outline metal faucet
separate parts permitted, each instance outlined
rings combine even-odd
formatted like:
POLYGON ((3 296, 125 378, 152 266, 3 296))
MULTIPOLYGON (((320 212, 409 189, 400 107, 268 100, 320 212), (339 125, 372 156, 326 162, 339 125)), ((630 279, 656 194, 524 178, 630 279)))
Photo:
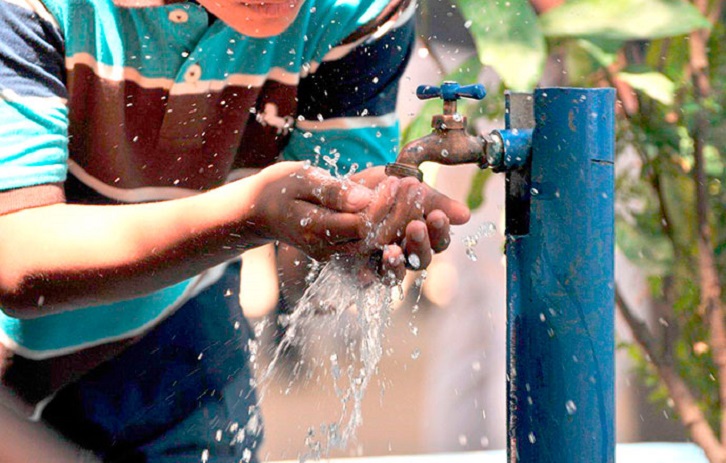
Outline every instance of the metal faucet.
POLYGON ((433 132, 428 135, 409 143, 402 148, 396 161, 386 166, 386 174, 398 177, 415 176, 420 182, 424 177, 419 167, 422 162, 430 161, 446 165, 455 165, 469 163, 476 163, 483 169, 489 166, 486 150, 488 143, 484 137, 469 135, 466 130, 467 122, 466 118, 457 112, 457 100, 461 98, 468 98, 480 100, 484 98, 486 94, 484 86, 480 84, 461 86, 457 82, 446 81, 439 87, 424 85, 418 87, 416 93, 419 99, 429 99, 439 97, 443 99, 443 114, 435 115, 432 119, 433 132))
MULTIPOLYGON (((420 164, 428 161, 446 165, 456 165, 470 163, 476 163, 481 169, 490 168, 495 172, 505 172, 519 169, 525 165, 530 156, 532 149, 533 127, 494 130, 485 135, 474 136, 467 133, 467 119, 457 112, 457 100, 461 98, 482 99, 486 96, 485 87, 480 84, 461 86, 457 82, 446 81, 439 87, 424 85, 418 87, 416 93, 418 99, 427 99, 439 97, 443 99, 443 114, 433 116, 432 121, 433 132, 428 135, 413 141, 404 146, 395 162, 387 164, 385 171, 388 175, 402 178, 412 176, 422 182, 423 174, 419 168, 420 164)), ((512 99, 512 94, 507 94, 508 98, 512 99)))

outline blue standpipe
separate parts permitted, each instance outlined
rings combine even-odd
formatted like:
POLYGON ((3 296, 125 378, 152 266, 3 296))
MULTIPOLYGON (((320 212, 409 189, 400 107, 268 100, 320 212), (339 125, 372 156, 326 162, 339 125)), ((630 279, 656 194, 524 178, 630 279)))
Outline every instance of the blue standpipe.
POLYGON ((466 135, 466 119, 456 112, 456 101, 461 98, 483 99, 485 92, 480 84, 462 87, 455 82, 445 82, 442 87, 422 86, 416 91, 420 99, 443 98, 443 113, 432 118, 433 133, 407 144, 386 171, 389 175, 422 177, 418 165, 425 161, 454 164, 473 162, 506 174, 507 338, 508 459, 510 463, 613 463, 615 451, 614 362, 614 89, 542 88, 532 94, 514 93, 506 94, 506 128, 481 137, 466 135))
POLYGON ((531 94, 508 94, 506 128, 502 133, 505 145, 508 137, 521 144, 520 133, 531 133, 531 154, 527 161, 507 171, 506 216, 508 379, 508 462, 532 463, 614 463, 615 443, 614 358, 614 89, 542 88, 531 94))

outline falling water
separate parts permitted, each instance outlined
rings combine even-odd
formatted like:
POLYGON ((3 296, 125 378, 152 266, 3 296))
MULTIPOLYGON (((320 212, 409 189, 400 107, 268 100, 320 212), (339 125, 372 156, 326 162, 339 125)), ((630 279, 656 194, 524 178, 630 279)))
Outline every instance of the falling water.
MULTIPOLYGON (((260 395, 264 396, 265 390, 276 371, 276 366, 286 351, 292 347, 304 352, 310 349, 311 338, 302 334, 312 331, 329 333, 333 340, 340 340, 345 348, 343 352, 326 353, 322 358, 313 359, 308 368, 325 368, 332 378, 334 391, 341 405, 340 416, 334 423, 321 425, 319 434, 314 427, 309 429, 305 441, 308 453, 301 455, 300 460, 319 459, 334 449, 344 449, 355 436, 356 429, 362 424, 362 401, 366 390, 377 369, 383 353, 383 341, 385 328, 389 325, 393 299, 393 287, 375 281, 364 286, 358 275, 368 263, 349 258, 336 257, 323 264, 317 263, 312 266, 307 290, 296 306, 295 310, 281 320, 285 330, 285 335, 275 350, 271 361, 263 373, 260 382, 260 395)), ((313 374, 306 378, 300 365, 296 365, 288 384, 288 389, 297 381, 311 378, 313 374)))
POLYGON ((468 258, 473 261, 477 261, 478 258, 473 248, 477 245, 481 238, 487 238, 493 236, 496 232, 496 227, 494 223, 490 222, 483 222, 477 229, 476 234, 463 237, 463 243, 465 247, 465 251, 468 258))

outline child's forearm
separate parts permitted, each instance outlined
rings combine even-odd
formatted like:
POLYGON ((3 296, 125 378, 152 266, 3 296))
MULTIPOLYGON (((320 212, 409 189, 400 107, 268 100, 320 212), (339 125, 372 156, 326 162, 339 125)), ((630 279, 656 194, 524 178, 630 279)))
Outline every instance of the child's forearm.
POLYGON ((19 317, 34 317, 79 307, 105 303, 146 294, 181 281, 238 255, 245 249, 265 242, 265 237, 258 236, 249 219, 254 182, 242 181, 193 197, 156 203, 114 206, 92 206, 61 204, 25 210, 0 217, 0 304, 6 312, 19 317))

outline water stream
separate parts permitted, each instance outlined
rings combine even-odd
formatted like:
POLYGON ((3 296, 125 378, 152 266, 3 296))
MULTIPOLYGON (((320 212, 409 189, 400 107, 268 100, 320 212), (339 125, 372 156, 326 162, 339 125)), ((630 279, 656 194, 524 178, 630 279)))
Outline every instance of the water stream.
MULTIPOLYGON (((377 371, 379 363, 384 353, 384 342, 386 331, 391 322, 394 298, 404 296, 403 287, 384 283, 384 279, 362 282, 359 275, 369 263, 359 258, 337 256, 324 263, 313 262, 306 279, 307 289, 290 314, 280 316, 280 324, 285 328, 267 366, 257 364, 259 342, 254 340, 251 350, 253 363, 258 370, 258 389, 261 403, 272 384, 283 384, 283 393, 289 394, 293 388, 326 377, 332 378, 332 388, 340 405, 338 414, 332 417, 330 422, 308 428, 305 443, 306 450, 299 456, 300 461, 317 460, 327 457, 333 449, 348 449, 363 421, 362 406, 364 396, 377 371), (278 368, 290 350, 297 351, 299 359, 292 368, 278 368)), ((473 249, 482 237, 490 237, 496 229, 492 223, 485 223, 478 228, 475 235, 464 238, 466 253, 472 260, 476 260, 473 249)), ((412 314, 416 314, 426 271, 421 271, 411 290, 415 293, 412 314)), ((256 328, 257 339, 262 334, 267 322, 261 322, 256 328)), ((409 328, 415 336, 418 330, 410 321, 409 328)), ((370 240, 375 236, 376 226, 371 226, 370 240)), ((410 357, 415 360, 420 355, 417 348, 410 357)))
POLYGON ((310 365, 296 364, 287 385, 288 391, 296 383, 311 379, 313 369, 323 368, 332 378, 335 394, 340 404, 340 414, 333 422, 321 425, 319 429, 311 427, 305 440, 307 452, 299 457, 301 461, 324 458, 332 449, 346 449, 363 419, 361 407, 364 395, 375 374, 383 353, 383 341, 386 328, 390 325, 394 288, 377 280, 363 287, 358 276, 359 266, 367 264, 346 258, 337 257, 323 264, 314 265, 310 275, 310 284, 292 313, 281 318, 282 325, 286 328, 269 364, 262 373, 260 383, 261 400, 276 372, 276 368, 288 349, 293 348, 298 350, 310 365), (316 341, 327 346, 322 355, 304 355, 315 348, 316 341), (310 338, 309 332, 325 333, 335 340, 310 338))

